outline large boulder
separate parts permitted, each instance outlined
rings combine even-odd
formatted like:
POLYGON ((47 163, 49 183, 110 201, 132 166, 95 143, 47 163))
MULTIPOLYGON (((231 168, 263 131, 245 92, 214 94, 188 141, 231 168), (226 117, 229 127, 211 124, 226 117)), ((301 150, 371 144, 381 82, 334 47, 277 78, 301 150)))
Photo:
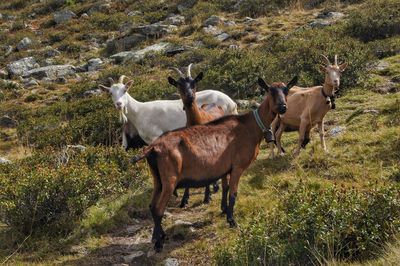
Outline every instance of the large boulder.
POLYGON ((157 53, 167 54, 172 55, 183 51, 186 49, 182 46, 180 46, 165 42, 161 42, 139 50, 122 52, 115 54, 110 57, 112 59, 117 63, 123 63, 127 61, 132 61, 138 63, 142 61, 147 55, 157 53))
POLYGON ((24 75, 24 77, 33 77, 37 79, 42 79, 46 78, 51 80, 55 80, 62 77, 69 77, 74 76, 76 75, 76 71, 74 66, 70 65, 52 65, 50 66, 42 67, 34 69, 27 71, 24 75))
POLYGON ((54 13, 53 17, 54 21, 58 24, 61 24, 67 22, 73 18, 75 18, 78 16, 75 13, 70 10, 66 9, 65 10, 59 11, 55 13, 54 13))
POLYGON ((36 61, 33 57, 28 57, 12 62, 6 66, 10 75, 15 76, 19 76, 23 75, 28 71, 33 69, 39 67, 39 66, 36 61))

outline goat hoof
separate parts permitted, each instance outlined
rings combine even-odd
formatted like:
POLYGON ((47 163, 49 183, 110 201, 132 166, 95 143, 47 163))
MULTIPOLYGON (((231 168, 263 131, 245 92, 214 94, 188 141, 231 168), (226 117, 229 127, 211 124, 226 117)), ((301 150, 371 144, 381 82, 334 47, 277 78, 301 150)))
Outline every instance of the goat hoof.
POLYGON ((182 208, 186 207, 188 205, 188 201, 181 201, 181 203, 179 207, 182 208))
POLYGON ((211 197, 208 197, 203 200, 203 204, 209 204, 211 200, 211 197))
POLYGON ((228 219, 228 221, 230 228, 236 228, 237 226, 237 225, 236 221, 232 218, 233 219, 228 219))
POLYGON ((219 185, 218 184, 214 184, 213 187, 213 192, 216 193, 219 191, 219 185))
POLYGON ((154 246, 154 249, 156 253, 160 253, 161 252, 163 248, 163 244, 161 240, 160 240, 156 241, 156 242, 154 246))

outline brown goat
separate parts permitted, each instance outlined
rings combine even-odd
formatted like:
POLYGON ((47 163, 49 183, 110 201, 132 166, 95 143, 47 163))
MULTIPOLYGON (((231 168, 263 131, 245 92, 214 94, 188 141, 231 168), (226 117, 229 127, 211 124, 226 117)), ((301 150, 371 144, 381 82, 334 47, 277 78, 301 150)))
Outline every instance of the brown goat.
MULTIPOLYGON (((294 86, 287 99, 289 108, 285 114, 276 117, 271 126, 276 139, 276 145, 278 149, 278 154, 283 155, 284 151, 281 145, 281 136, 284 131, 289 131, 298 130, 299 136, 298 145, 294 153, 296 157, 299 153, 301 148, 305 148, 310 140, 310 130, 317 124, 323 149, 326 150, 324 131, 324 117, 329 110, 335 108, 335 89, 339 88, 340 84, 340 75, 347 68, 347 63, 338 64, 337 59, 337 55, 335 55, 335 63, 332 65, 327 57, 323 56, 327 66, 321 65, 320 68, 321 72, 325 73, 325 81, 323 86, 319 86, 304 88, 294 86)), ((272 143, 271 148, 271 157, 274 157, 274 146, 272 143)))
MULTIPOLYGON (((214 104, 203 104, 200 109, 196 102, 196 96, 197 84, 203 77, 202 71, 194 80, 191 76, 191 69, 192 63, 188 67, 187 73, 186 77, 178 68, 173 68, 179 75, 180 77, 177 81, 171 77, 167 77, 170 84, 178 88, 178 91, 182 100, 187 120, 186 126, 201 125, 216 119, 217 118, 224 116, 225 113, 221 107, 214 104)), ((186 188, 180 204, 181 208, 185 207, 188 203, 189 197, 189 188, 186 188)), ((202 201, 206 204, 210 202, 211 198, 210 187, 207 185, 205 188, 204 200, 202 201)), ((213 183, 214 191, 218 191, 218 187, 217 183, 213 183)))
POLYGON ((162 250, 164 240, 166 236, 161 224, 163 215, 170 197, 176 187, 202 187, 222 178, 222 194, 221 209, 227 216, 227 221, 232 228, 236 226, 233 214, 238 189, 239 179, 243 172, 258 155, 260 142, 276 115, 286 113, 286 96, 289 90, 297 81, 297 76, 286 85, 282 83, 273 83, 270 87, 260 78, 257 82, 267 91, 267 95, 257 110, 241 115, 229 115, 203 125, 198 125, 165 133, 144 150, 143 154, 137 156, 131 161, 136 162, 146 157, 153 176, 154 188, 150 208, 154 222, 153 239, 155 243, 154 249, 158 252, 162 250), (229 189, 229 205, 226 203, 229 189))

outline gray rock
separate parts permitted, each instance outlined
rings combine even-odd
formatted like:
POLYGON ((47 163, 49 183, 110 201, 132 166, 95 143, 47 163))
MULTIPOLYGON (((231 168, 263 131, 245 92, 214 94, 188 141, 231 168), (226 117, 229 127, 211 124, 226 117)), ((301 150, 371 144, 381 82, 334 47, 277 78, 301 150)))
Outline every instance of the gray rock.
POLYGON ((337 126, 333 128, 329 131, 330 136, 335 137, 340 135, 344 132, 346 128, 341 126, 337 126))
POLYGON ((104 62, 99 58, 93 58, 88 61, 87 67, 88 71, 95 71, 101 68, 101 66, 104 62))
POLYGON ((57 82, 55 83, 62 84, 66 84, 67 83, 67 79, 63 76, 60 77, 58 77, 55 81, 57 82))
POLYGON ((61 52, 54 48, 50 46, 47 46, 45 49, 45 53, 44 53, 46 57, 53 57, 61 55, 61 52))
POLYGON ((108 13, 111 9, 112 8, 110 3, 112 2, 108 0, 104 1, 100 1, 96 3, 89 9, 87 13, 90 15, 97 12, 108 13))
POLYGON ((5 116, 0 117, 0 127, 9 128, 14 128, 16 125, 16 121, 7 115, 3 115, 5 116))
POLYGON ((178 259, 174 258, 168 258, 164 261, 164 265, 167 266, 179 266, 179 263, 178 259))
POLYGON ((122 52, 115 54, 110 57, 112 59, 117 63, 123 63, 127 61, 140 62, 149 54, 159 53, 163 53, 164 54, 168 52, 171 47, 171 43, 161 42, 156 44, 155 44, 139 50, 133 51, 122 52))
POLYGON ((8 72, 6 70, 2 69, 0 69, 0 79, 7 79, 8 77, 8 72))
POLYGON ((137 33, 144 35, 148 37, 154 37, 158 38, 170 33, 171 33, 177 30, 177 27, 173 25, 167 25, 159 23, 153 23, 155 24, 145 25, 139 26, 132 28, 132 32, 137 33))
POLYGON ((400 91, 400 87, 397 86, 397 84, 391 81, 388 81, 372 89, 375 92, 377 92, 381 94, 396 93, 400 91))
POLYGON ((174 223, 175 226, 184 226, 188 227, 194 225, 190 222, 181 220, 176 220, 174 223))
POLYGON ((67 22, 73 18, 75 18, 78 16, 75 13, 70 10, 66 9, 65 10, 59 11, 55 13, 54 13, 53 17, 54 21, 58 24, 61 24, 67 22))
POLYGON ((143 14, 141 11, 130 11, 127 15, 130 17, 139 16, 143 14))
POLYGON ((136 259, 144 256, 146 254, 142 251, 136 251, 131 254, 123 257, 125 263, 129 263, 136 259))
POLYGON ((222 30, 217 27, 209 25, 210 26, 204 27, 203 26, 203 30, 206 34, 217 35, 224 33, 222 31, 222 30))
POLYGON ((318 20, 319 19, 340 19, 344 17, 346 15, 340 12, 322 12, 317 15, 318 20))
POLYGON ((55 61, 53 58, 47 58, 46 60, 45 58, 44 65, 45 66, 47 66, 54 65, 55 61))
POLYGON ((327 27, 332 25, 334 23, 331 21, 320 20, 316 20, 309 23, 309 26, 312 28, 322 28, 327 27))
POLYGON ((27 49, 31 46, 32 42, 30 38, 26 37, 24 38, 18 43, 16 48, 17 48, 18 51, 26 50, 27 49))
POLYGON ((216 36, 216 38, 217 40, 222 42, 230 38, 230 35, 226 33, 223 33, 216 36))
POLYGON ((134 33, 127 36, 120 37, 107 42, 106 47, 106 49, 109 55, 110 54, 125 51, 129 50, 129 49, 133 48, 146 39, 145 35, 134 33))
POLYGON ((177 26, 182 25, 185 23, 185 17, 181 15, 172 15, 165 19, 163 23, 167 25, 173 25, 177 26))
POLYGON ((400 83, 400 75, 399 75, 392 77, 390 81, 396 83, 400 83))
POLYGON ((239 49, 240 47, 239 46, 235 44, 231 44, 230 46, 229 44, 229 49, 239 49))
POLYGON ((0 158, 0 164, 10 164, 11 162, 11 161, 5 158, 1 157, 0 158))
POLYGON ((216 26, 222 23, 222 20, 219 16, 213 15, 212 16, 205 20, 204 22, 204 26, 216 26))
POLYGON ((90 16, 86 13, 83 13, 83 15, 82 13, 80 17, 83 19, 88 19, 89 17, 90 16))
POLYGON ((100 89, 92 89, 87 91, 86 90, 83 94, 85 98, 86 97, 97 96, 102 95, 102 90, 100 89))
POLYGON ((36 78, 40 80, 46 78, 50 79, 51 80, 56 80, 57 78, 64 77, 69 76, 67 77, 74 76, 76 75, 75 67, 71 65, 52 65, 50 66, 42 67, 30 70, 24 73, 23 77, 32 77, 36 78))
POLYGON ((197 0, 187 0, 183 2, 177 6, 178 11, 182 13, 184 11, 193 7, 197 2, 197 0))
POLYGON ((384 61, 381 60, 374 68, 375 70, 382 71, 386 70, 389 66, 390 68, 390 64, 388 62, 384 61))
POLYGON ((237 26, 235 25, 237 24, 233 21, 224 21, 223 25, 224 23, 224 26, 229 27, 237 26))
POLYGON ((34 58, 32 57, 28 57, 12 62, 7 65, 8 72, 13 76, 20 76, 25 74, 26 72, 38 67, 38 65, 34 58))
POLYGON ((7 56, 11 54, 13 50, 13 47, 9 45, 7 46, 5 46, 4 49, 5 51, 4 56, 7 56))
POLYGON ((34 78, 31 78, 24 80, 24 87, 29 88, 29 87, 38 86, 39 84, 34 78))

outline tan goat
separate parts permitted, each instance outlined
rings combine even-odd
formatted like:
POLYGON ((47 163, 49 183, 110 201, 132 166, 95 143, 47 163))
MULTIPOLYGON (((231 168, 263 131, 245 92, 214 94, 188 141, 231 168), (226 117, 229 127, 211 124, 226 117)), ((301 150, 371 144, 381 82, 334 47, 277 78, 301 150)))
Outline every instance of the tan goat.
MULTIPOLYGON (((277 115, 271 126, 276 139, 276 146, 280 155, 285 154, 281 144, 281 136, 284 131, 291 131, 298 130, 299 136, 298 145, 294 153, 296 157, 299 153, 301 148, 305 148, 310 140, 310 130, 317 125, 322 146, 326 152, 326 147, 324 133, 324 117, 329 110, 335 108, 335 91, 340 87, 340 78, 341 74, 347 67, 348 63, 338 64, 337 55, 335 55, 335 61, 333 65, 325 55, 323 57, 327 65, 320 65, 321 72, 325 73, 325 81, 323 86, 319 86, 304 88, 295 86, 291 90, 287 98, 288 106, 287 112, 283 115, 277 115)), ((271 143, 271 157, 274 158, 274 145, 271 143)))

